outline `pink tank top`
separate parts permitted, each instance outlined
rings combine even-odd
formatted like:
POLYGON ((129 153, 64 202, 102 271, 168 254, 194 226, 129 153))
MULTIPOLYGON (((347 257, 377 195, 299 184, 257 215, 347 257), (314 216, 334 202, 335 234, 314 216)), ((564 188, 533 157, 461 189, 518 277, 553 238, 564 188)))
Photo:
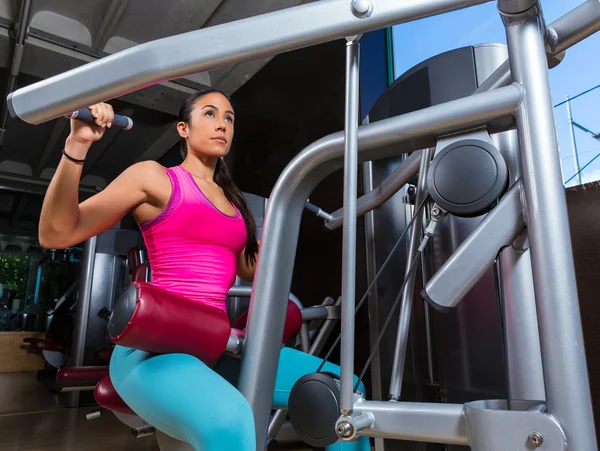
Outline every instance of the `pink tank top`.
POLYGON ((244 220, 236 206, 234 216, 226 215, 216 208, 206 197, 196 183, 192 175, 180 166, 165 169, 172 183, 172 194, 164 211, 154 219, 140 225, 147 249, 152 275, 152 284, 193 301, 208 304, 224 310, 228 290, 235 281, 237 269, 237 257, 245 247, 247 234, 244 220))

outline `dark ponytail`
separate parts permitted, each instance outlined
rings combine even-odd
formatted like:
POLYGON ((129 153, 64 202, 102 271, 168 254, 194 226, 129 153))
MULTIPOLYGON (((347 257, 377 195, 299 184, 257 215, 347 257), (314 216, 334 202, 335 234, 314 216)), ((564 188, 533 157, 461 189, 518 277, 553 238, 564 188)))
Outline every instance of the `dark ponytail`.
MULTIPOLYGON (((215 170, 214 177, 214 181, 223 191, 227 199, 237 207, 241 214, 244 220, 247 232, 247 239, 245 249, 246 264, 251 265, 255 263, 258 250, 257 233, 256 224, 245 198, 231 177, 223 159, 219 157, 215 170)), ((182 106, 179 113, 179 120, 190 125, 191 115, 196 103, 199 99, 208 94, 214 93, 218 93, 222 95, 230 101, 229 97, 225 94, 217 89, 210 88, 198 92, 189 97, 182 106)), ((180 149, 183 160, 187 155, 187 140, 181 139, 180 144, 180 149)))

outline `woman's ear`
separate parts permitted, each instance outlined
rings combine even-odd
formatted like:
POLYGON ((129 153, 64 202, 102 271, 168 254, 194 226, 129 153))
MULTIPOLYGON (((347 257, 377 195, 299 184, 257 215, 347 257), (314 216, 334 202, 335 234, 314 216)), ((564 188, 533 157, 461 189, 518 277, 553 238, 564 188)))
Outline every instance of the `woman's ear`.
POLYGON ((188 138, 188 127, 186 123, 184 122, 178 122, 177 126, 177 130, 181 138, 186 139, 188 138))

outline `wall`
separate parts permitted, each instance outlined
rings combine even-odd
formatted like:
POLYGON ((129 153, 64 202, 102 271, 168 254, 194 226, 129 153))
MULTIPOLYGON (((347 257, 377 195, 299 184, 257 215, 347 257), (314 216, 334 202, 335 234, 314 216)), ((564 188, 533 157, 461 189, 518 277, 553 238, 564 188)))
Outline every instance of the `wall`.
POLYGON ((0 373, 27 372, 39 370, 45 368, 45 361, 39 354, 29 353, 24 347, 30 346, 22 342, 26 338, 43 338, 44 332, 0 332, 0 373))
POLYGON ((573 188, 569 188, 566 192, 578 291, 589 377, 591 389, 597 437, 600 431, 600 357, 600 309, 598 280, 600 275, 600 183, 595 182, 573 188))

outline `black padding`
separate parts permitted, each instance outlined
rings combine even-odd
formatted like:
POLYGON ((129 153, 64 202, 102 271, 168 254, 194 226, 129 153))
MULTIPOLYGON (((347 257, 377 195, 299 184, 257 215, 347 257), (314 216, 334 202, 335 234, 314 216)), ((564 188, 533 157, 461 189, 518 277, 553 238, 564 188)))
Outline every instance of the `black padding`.
POLYGON ((503 193, 507 185, 508 175, 508 170, 505 160, 497 149, 490 143, 475 139, 465 139, 451 144, 442 150, 434 159, 429 168, 427 183, 430 195, 439 206, 458 216, 471 216, 480 214, 492 208, 503 193))
POLYGON ((131 283, 123 292, 117 301, 109 319, 108 331, 111 337, 118 337, 125 329, 134 312, 138 295, 137 287, 131 283))
POLYGON ((289 418, 296 432, 303 441, 312 446, 319 447, 325 447, 335 443, 339 438, 335 430, 335 426, 340 414, 340 409, 339 405, 340 393, 339 385, 331 376, 325 373, 311 373, 300 378, 291 390, 288 407, 289 418))

